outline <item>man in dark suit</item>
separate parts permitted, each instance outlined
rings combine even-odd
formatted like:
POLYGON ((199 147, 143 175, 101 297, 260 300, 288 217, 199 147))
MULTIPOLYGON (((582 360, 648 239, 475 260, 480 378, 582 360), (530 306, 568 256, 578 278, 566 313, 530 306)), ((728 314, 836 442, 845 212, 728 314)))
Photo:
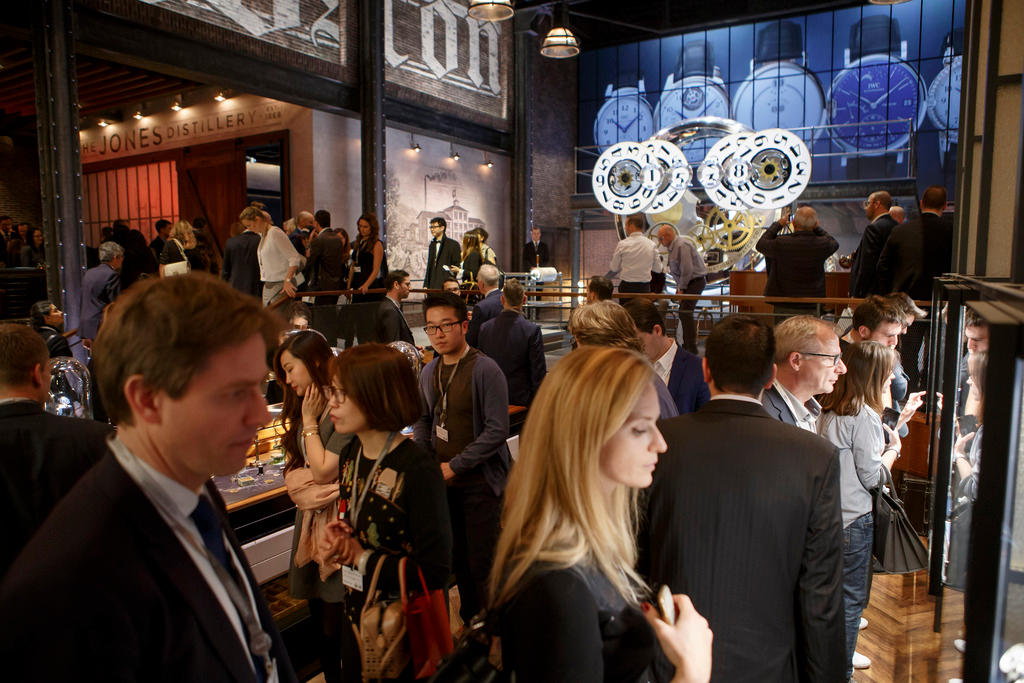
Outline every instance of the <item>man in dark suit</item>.
MULTIPOLYGON (((942 215, 946 207, 946 189, 937 185, 928 187, 922 196, 920 218, 895 226, 881 254, 878 265, 879 293, 903 292, 916 300, 931 300, 933 279, 952 270, 953 246, 953 227, 951 221, 942 215)), ((903 364, 909 376, 912 391, 921 388, 921 347, 929 328, 924 324, 910 325, 903 337, 900 351, 903 364)))
POLYGON ((750 316, 732 316, 717 324, 708 337, 703 368, 713 398, 699 411, 658 423, 669 448, 659 460, 649 492, 646 524, 640 536, 641 570, 652 585, 667 584, 674 593, 687 593, 714 633, 712 683, 752 682, 845 681, 846 659, 841 577, 843 540, 839 487, 839 466, 836 448, 819 437, 771 419, 761 406, 760 395, 773 379, 774 342, 770 328, 750 316))
POLYGON ((121 291, 120 271, 123 263, 124 248, 114 242, 103 242, 99 248, 100 265, 87 270, 83 276, 80 313, 79 314, 79 335, 85 347, 89 348, 99 329, 105 307, 114 301, 121 291))
POLYGON ((762 397, 762 404, 768 414, 775 419, 817 434, 817 421, 822 409, 814 397, 831 392, 838 377, 846 372, 838 338, 830 324, 810 316, 794 316, 780 323, 774 327, 776 376, 771 386, 767 387, 762 397))
MULTIPOLYGON (((798 209, 792 221, 793 233, 779 235, 789 218, 788 207, 784 209, 780 220, 769 227, 757 242, 756 247, 766 258, 767 279, 764 296, 823 298, 826 294, 825 273, 824 266, 826 261, 839 247, 838 241, 821 227, 814 209, 806 206, 798 209)), ((814 313, 818 304, 794 302, 772 304, 777 315, 796 315, 814 313)))
POLYGON ((106 438, 113 430, 108 425, 92 420, 56 416, 43 411, 50 383, 48 351, 42 337, 24 325, 0 324, 0 454, 0 485, 5 494, 0 497, 0 516, 4 521, 0 535, 0 579, 4 575, 16 556, 56 504, 107 451, 106 438))
POLYGON ((10 569, 0 589, 0 613, 11 626, 0 643, 7 677, 12 680, 296 681, 285 648, 235 536, 228 525, 222 499, 209 478, 239 471, 257 428, 270 419, 259 387, 266 373, 266 352, 276 344, 279 326, 258 300, 241 294, 209 274, 193 274, 138 283, 110 313, 94 345, 97 381, 107 412, 119 428, 107 454, 74 487, 54 509, 10 569))
POLYGON ((696 411, 710 399, 710 393, 703 376, 702 364, 700 358, 682 348, 671 338, 666 336, 664 319, 653 302, 642 299, 630 299, 624 307, 635 323, 646 353, 660 379, 666 384, 680 415, 696 411))
POLYGON ((500 299, 504 310, 499 315, 483 324, 479 333, 479 350, 498 364, 507 379, 509 405, 529 406, 546 374, 546 366, 541 329, 537 324, 525 320, 522 314, 525 291, 520 281, 509 277, 501 291, 500 299))
POLYGON ((452 272, 448 269, 452 266, 458 266, 461 262, 461 248, 458 242, 446 236, 446 221, 444 217, 435 217, 430 222, 430 231, 433 239, 429 242, 426 267, 424 279, 424 288, 431 289, 441 289, 444 281, 452 272))
POLYGON ((409 272, 402 270, 394 270, 389 272, 383 284, 387 291, 384 300, 380 302, 377 314, 375 332, 375 338, 377 342, 386 344, 391 342, 400 341, 415 344, 414 338, 401 308, 401 301, 408 297, 411 289, 409 272))
POLYGON ((51 358, 55 358, 63 356, 70 357, 72 354, 69 343, 63 334, 65 315, 47 299, 35 303, 30 310, 31 323, 32 327, 40 336, 46 344, 51 358))
POLYGON ((523 268, 526 272, 535 267, 545 267, 550 265, 550 261, 548 245, 541 240, 541 231, 539 227, 533 226, 531 229, 531 240, 524 244, 522 254, 523 264, 523 268))
POLYGON ((262 284, 258 256, 258 250, 261 238, 260 234, 250 229, 246 228, 243 232, 228 239, 225 244, 221 277, 238 291, 260 298, 262 293, 262 284))
MULTIPOLYGON (((315 225, 321 228, 318 235, 311 240, 307 265, 307 271, 312 282, 309 288, 312 291, 327 291, 344 289, 343 282, 345 267, 347 242, 338 231, 331 228, 331 216, 326 210, 318 210, 315 215, 315 225)), ((338 300, 338 295, 315 296, 315 304, 335 304, 338 300)))
POLYGON ((503 310, 498 284, 500 277, 500 273, 496 267, 488 263, 480 267, 477 276, 477 285, 482 295, 481 300, 473 306, 471 318, 466 336, 467 343, 474 348, 478 348, 480 330, 483 324, 497 317, 503 310))
POLYGON ((158 219, 155 224, 156 235, 148 245, 154 255, 155 260, 158 262, 171 231, 172 226, 171 222, 165 219, 158 219))
POLYGON ((886 294, 889 290, 879 289, 876 274, 878 261, 884 247, 897 222, 889 214, 892 203, 890 194, 885 191, 875 191, 864 203, 864 210, 869 221, 857 249, 852 256, 853 261, 850 276, 850 297, 862 298, 874 293, 886 294))

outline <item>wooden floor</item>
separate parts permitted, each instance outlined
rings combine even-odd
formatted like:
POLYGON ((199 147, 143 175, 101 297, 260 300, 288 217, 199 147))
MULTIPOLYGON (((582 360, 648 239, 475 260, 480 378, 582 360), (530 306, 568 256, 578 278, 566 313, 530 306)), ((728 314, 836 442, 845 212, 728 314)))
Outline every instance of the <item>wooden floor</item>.
POLYGON ((871 659, 871 668, 854 672, 854 680, 860 683, 903 683, 911 681, 918 683, 947 683, 951 678, 960 678, 962 656, 953 646, 954 639, 963 637, 963 593, 946 588, 944 593, 941 633, 932 631, 936 599, 928 594, 927 572, 920 572, 912 575, 875 575, 868 609, 863 613, 869 622, 868 627, 860 632, 857 651, 871 659))

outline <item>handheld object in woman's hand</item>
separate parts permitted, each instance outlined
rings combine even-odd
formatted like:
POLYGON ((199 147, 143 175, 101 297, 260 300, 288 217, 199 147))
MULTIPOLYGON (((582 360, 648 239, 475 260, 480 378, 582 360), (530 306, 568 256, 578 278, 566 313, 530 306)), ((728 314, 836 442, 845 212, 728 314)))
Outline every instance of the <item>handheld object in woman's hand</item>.
POLYGON ((674 625, 676 620, 676 610, 671 591, 667 585, 662 585, 658 591, 656 603, 660 619, 670 625, 674 625))

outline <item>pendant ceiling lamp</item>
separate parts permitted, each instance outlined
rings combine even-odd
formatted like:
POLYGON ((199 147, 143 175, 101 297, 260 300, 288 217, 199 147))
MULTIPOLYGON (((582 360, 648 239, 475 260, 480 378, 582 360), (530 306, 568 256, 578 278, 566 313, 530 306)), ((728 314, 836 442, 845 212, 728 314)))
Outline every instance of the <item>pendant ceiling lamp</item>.
POLYGON ((567 17, 568 13, 564 4, 559 4, 555 10, 552 27, 547 34, 544 40, 540 51, 543 56, 558 59, 576 57, 580 51, 579 42, 568 26, 567 17))
POLYGON ((512 0, 470 0, 468 11, 469 15, 475 19, 482 21, 500 21, 509 19, 514 16, 514 10, 512 0))
POLYGON ((910 1, 908 0, 869 0, 869 3, 879 5, 892 5, 901 4, 910 1))

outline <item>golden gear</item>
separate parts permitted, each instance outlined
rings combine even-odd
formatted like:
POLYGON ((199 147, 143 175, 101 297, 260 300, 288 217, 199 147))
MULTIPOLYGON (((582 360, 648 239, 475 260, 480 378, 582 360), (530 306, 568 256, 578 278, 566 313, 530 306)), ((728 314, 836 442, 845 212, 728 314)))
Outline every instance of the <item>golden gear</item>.
POLYGON ((718 248, 727 253, 740 251, 752 243, 752 238, 756 232, 759 236, 764 222, 763 217, 747 212, 735 211, 727 212, 716 206, 709 213, 704 221, 696 227, 695 239, 704 251, 718 248))

